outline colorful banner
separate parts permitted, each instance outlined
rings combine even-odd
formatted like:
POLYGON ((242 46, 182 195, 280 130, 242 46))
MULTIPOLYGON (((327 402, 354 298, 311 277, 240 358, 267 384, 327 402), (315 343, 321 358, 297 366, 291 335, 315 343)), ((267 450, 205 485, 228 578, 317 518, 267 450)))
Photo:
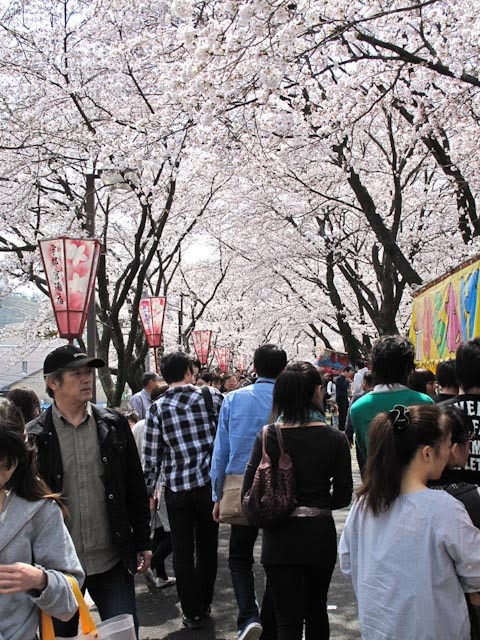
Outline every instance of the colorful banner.
POLYGON ((415 346, 417 366, 434 370, 440 361, 455 357, 456 351, 461 342, 480 335, 480 307, 477 303, 480 266, 480 260, 476 260, 465 266, 458 269, 421 291, 414 297, 409 337, 415 346))
POLYGON ((321 355, 316 361, 315 365, 324 369, 324 373, 332 373, 340 371, 349 366, 353 366, 350 362, 347 354, 324 348, 321 355))
POLYGON ((192 340, 194 348, 196 355, 202 366, 206 365, 208 361, 208 356, 209 356, 212 333, 212 330, 193 330, 192 333, 192 340))
POLYGON ((214 350, 216 360, 221 371, 224 373, 228 372, 229 363, 231 356, 231 349, 228 347, 216 347, 214 350))

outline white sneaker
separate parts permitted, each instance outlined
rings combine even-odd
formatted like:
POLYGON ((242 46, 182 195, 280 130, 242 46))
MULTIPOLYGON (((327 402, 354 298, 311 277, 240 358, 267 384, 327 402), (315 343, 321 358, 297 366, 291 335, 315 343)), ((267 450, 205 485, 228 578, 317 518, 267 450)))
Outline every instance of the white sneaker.
POLYGON ((237 640, 258 640, 261 635, 263 630, 262 625, 258 622, 250 622, 240 631, 237 640))
POLYGON ((157 589, 156 580, 152 570, 149 567, 145 573, 144 572, 144 577, 147 587, 151 593, 156 593, 157 589))
POLYGON ((163 579, 158 577, 155 580, 157 588, 160 589, 164 589, 175 585, 176 583, 176 578, 174 577, 167 577, 167 579, 163 579))

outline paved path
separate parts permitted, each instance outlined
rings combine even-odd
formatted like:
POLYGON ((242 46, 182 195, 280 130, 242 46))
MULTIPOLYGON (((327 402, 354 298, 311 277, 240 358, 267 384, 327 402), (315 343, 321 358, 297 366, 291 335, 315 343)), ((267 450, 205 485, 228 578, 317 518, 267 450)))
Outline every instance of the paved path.
MULTIPOLYGON (((188 631, 181 624, 181 611, 175 587, 151 594, 148 590, 142 577, 137 575, 136 582, 137 603, 140 623, 140 640, 235 640, 237 636, 236 622, 237 610, 228 568, 228 546, 230 530, 229 525, 221 525, 219 534, 218 571, 211 619, 202 631, 188 631)), ((342 575, 337 566, 334 572, 329 592, 329 614, 331 629, 331 640, 360 640, 360 635, 358 623, 356 602, 351 585, 342 575)), ((256 544, 255 558, 257 563, 254 568, 256 578, 257 594, 261 600, 264 584, 263 569, 259 563, 261 535, 256 544)), ((348 512, 348 508, 334 512, 339 537, 348 512)), ((358 469, 355 462, 353 470, 355 487, 359 482, 358 469)), ((167 561, 167 572, 171 570, 171 556, 167 561)), ((94 616, 98 619, 94 609, 94 616)))
MULTIPOLYGON (((181 622, 181 612, 175 588, 170 588, 155 594, 149 593, 142 578, 137 577, 137 596, 140 624, 140 640, 191 640, 196 637, 200 640, 235 640, 237 635, 236 624, 237 609, 229 574, 227 561, 228 555, 229 525, 221 525, 219 539, 219 560, 217 581, 211 619, 203 631, 188 631, 183 628, 181 622)), ((329 613, 332 640, 358 640, 360 636, 357 618, 356 601, 350 584, 336 567, 329 592, 329 613)), ((256 582, 259 597, 263 589, 264 580, 262 566, 257 563, 255 567, 256 582)), ((334 513, 339 536, 349 509, 344 509, 334 513)), ((355 485, 359 480, 358 471, 355 465, 354 469, 355 485)), ((260 555, 260 545, 257 541, 256 560, 260 555)))

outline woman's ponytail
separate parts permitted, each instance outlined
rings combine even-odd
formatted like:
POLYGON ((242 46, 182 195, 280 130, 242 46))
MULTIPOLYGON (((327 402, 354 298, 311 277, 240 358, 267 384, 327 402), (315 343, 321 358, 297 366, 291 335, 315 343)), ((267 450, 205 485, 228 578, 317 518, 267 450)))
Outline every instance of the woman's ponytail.
POLYGON ((368 455, 364 481, 357 493, 357 497, 362 499, 363 506, 372 510, 375 516, 387 510, 400 494, 402 478, 406 468, 414 458, 419 447, 427 445, 437 449, 446 434, 439 423, 447 418, 442 418, 439 408, 433 405, 421 405, 408 408, 397 404, 391 411, 377 415, 370 425, 368 455))

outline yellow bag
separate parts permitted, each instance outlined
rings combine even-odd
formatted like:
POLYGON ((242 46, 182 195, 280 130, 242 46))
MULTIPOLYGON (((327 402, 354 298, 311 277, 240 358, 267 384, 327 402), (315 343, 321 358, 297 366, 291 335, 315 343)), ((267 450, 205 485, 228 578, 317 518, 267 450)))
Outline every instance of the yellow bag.
MULTIPOLYGON (((96 625, 84 600, 83 595, 75 579, 70 576, 66 576, 69 580, 79 608, 79 615, 82 632, 72 640, 136 640, 134 620, 132 614, 121 614, 107 620, 103 621, 96 625)), ((42 640, 67 640, 69 639, 55 638, 53 623, 51 616, 42 611, 41 614, 41 624, 42 640)))
MULTIPOLYGON (((71 576, 66 576, 71 584, 73 592, 78 604, 80 621, 82 630, 81 634, 75 637, 79 640, 92 640, 98 637, 97 628, 94 621, 84 600, 83 595, 76 580, 71 576)), ((55 640, 55 636, 53 622, 51 616, 45 612, 41 610, 41 636, 42 640, 55 640)))

